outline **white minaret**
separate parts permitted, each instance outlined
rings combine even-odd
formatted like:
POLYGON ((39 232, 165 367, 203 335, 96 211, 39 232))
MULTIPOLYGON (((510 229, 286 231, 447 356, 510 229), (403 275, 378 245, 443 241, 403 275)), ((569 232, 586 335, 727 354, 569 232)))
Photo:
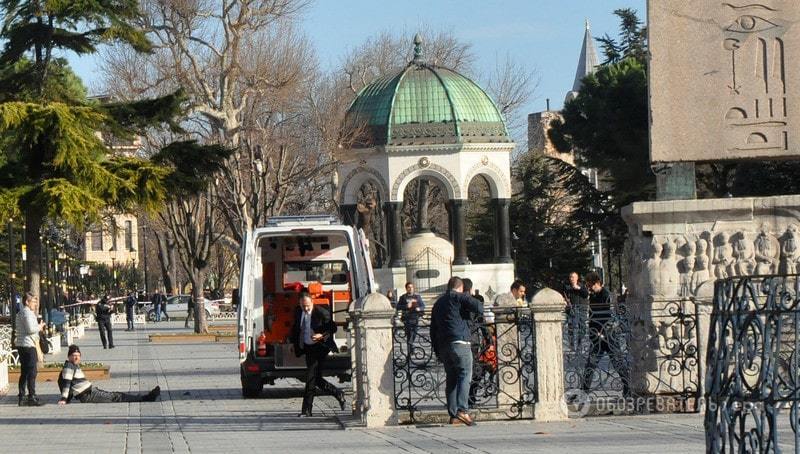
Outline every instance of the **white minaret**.
POLYGON ((566 96, 565 102, 574 99, 582 87, 582 81, 584 77, 595 72, 596 68, 599 64, 599 59, 594 44, 594 40, 591 34, 589 21, 586 18, 585 25, 585 31, 580 55, 573 85, 572 89, 566 96))

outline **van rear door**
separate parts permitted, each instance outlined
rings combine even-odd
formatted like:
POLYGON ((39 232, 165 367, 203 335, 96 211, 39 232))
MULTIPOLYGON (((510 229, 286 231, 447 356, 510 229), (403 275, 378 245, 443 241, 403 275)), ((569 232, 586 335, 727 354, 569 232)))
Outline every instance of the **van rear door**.
POLYGON ((253 321, 251 320, 253 312, 254 294, 253 269, 252 271, 254 249, 253 245, 254 237, 252 233, 246 232, 243 241, 241 256, 239 287, 238 330, 238 346, 240 363, 245 361, 249 350, 253 344, 252 340, 253 336, 252 331, 253 321))

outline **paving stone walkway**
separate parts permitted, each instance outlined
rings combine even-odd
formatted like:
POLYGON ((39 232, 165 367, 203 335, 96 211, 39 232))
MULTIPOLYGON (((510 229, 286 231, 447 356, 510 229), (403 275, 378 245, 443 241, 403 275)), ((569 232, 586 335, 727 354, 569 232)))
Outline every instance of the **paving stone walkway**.
MULTIPOLYGON (((230 343, 188 344, 150 344, 146 334, 188 332, 179 321, 150 324, 130 334, 120 327, 114 331, 117 349, 102 350, 96 329, 90 329, 80 343, 84 361, 100 361, 111 365, 112 379, 95 383, 97 387, 117 391, 145 391, 159 384, 162 389, 162 400, 154 403, 84 404, 76 403, 59 408, 57 385, 53 383, 38 383, 38 392, 49 404, 40 408, 17 407, 15 383, 8 396, 0 399, 0 453, 246 453, 438 453, 442 452, 489 453, 614 453, 627 452, 680 453, 704 451, 704 435, 700 414, 585 418, 556 423, 531 422, 483 423, 475 427, 417 426, 371 430, 355 427, 331 397, 316 398, 315 418, 301 419, 296 418, 301 402, 301 384, 293 380, 279 380, 275 387, 266 387, 261 399, 245 400, 241 398, 235 345, 230 343)), ((66 352, 56 358, 49 357, 47 361, 64 361, 66 352)))

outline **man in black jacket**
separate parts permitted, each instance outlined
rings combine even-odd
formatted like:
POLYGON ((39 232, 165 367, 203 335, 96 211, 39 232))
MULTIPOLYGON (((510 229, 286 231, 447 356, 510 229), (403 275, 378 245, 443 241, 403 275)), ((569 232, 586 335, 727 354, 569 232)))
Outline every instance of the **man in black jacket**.
POLYGON ((566 310, 567 326, 567 333, 570 344, 576 348, 585 334, 585 326, 588 314, 588 309, 587 300, 589 297, 589 293, 586 287, 580 283, 580 278, 577 272, 570 272, 568 281, 564 286, 562 292, 567 302, 566 310))
POLYGON ((591 349, 588 355, 584 371, 581 387, 585 394, 589 392, 598 363, 604 354, 608 355, 612 366, 619 376, 622 386, 622 391, 625 398, 630 397, 630 375, 622 344, 619 338, 619 330, 615 323, 619 309, 613 300, 611 293, 605 288, 599 275, 595 271, 586 275, 586 284, 590 292, 588 330, 591 349))
POLYGON ((306 356, 306 374, 304 395, 300 417, 308 417, 312 416, 313 401, 316 388, 336 398, 342 410, 346 407, 344 393, 322 377, 326 359, 329 353, 338 351, 333 336, 337 329, 327 308, 319 305, 314 305, 312 298, 304 293, 300 298, 298 307, 295 312, 295 316, 290 338, 294 345, 296 356, 306 356))
POLYGON ((470 330, 468 322, 472 316, 483 314, 483 307, 481 303, 463 292, 463 280, 453 275, 448 282, 448 291, 437 300, 432 308, 430 330, 431 340, 436 356, 444 365, 446 376, 446 390, 447 406, 451 424, 463 423, 472 426, 474 422, 468 411, 469 390, 471 382, 473 357, 470 345, 470 330))
POLYGON ((108 301, 108 297, 104 295, 97 304, 95 308, 95 318, 98 324, 98 328, 102 344, 104 349, 109 348, 114 348, 113 336, 111 320, 112 308, 108 301))

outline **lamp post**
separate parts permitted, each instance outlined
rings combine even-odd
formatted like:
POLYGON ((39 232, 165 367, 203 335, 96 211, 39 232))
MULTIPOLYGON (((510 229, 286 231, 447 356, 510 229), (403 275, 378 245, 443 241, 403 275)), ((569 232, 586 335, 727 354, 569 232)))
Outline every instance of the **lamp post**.
POLYGON ((149 295, 148 270, 147 240, 146 229, 147 231, 147 226, 143 224, 141 227, 142 229, 142 246, 143 256, 141 260, 143 265, 144 279, 144 286, 145 296, 149 295))
POLYGON ((114 296, 117 296, 117 274, 115 264, 116 258, 112 256, 111 258, 112 264, 112 273, 113 283, 112 288, 114 296))
POLYGON ((14 283, 15 275, 15 265, 13 231, 13 218, 10 218, 8 222, 8 237, 9 259, 9 296, 10 312, 12 323, 12 342, 15 342, 16 332, 15 334, 16 325, 15 321, 16 309, 14 283))

